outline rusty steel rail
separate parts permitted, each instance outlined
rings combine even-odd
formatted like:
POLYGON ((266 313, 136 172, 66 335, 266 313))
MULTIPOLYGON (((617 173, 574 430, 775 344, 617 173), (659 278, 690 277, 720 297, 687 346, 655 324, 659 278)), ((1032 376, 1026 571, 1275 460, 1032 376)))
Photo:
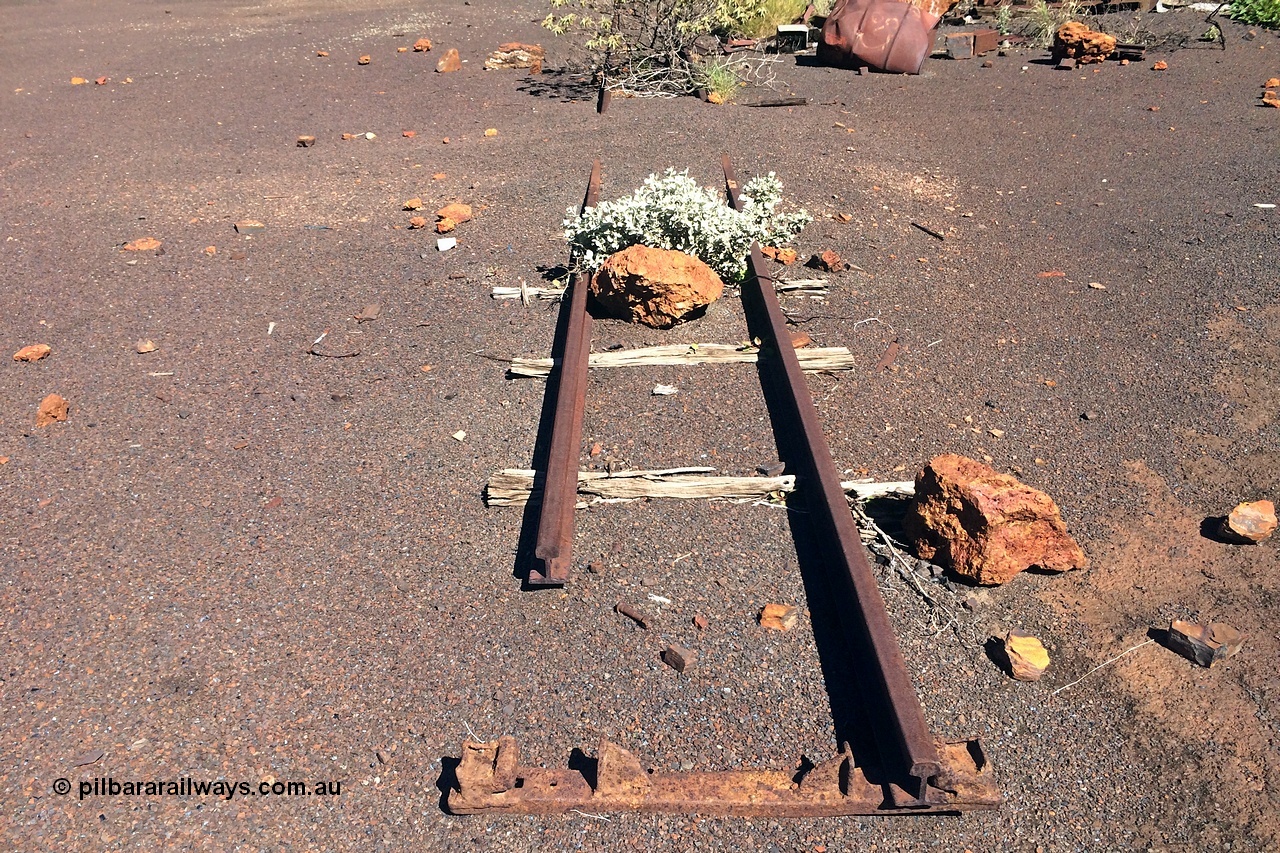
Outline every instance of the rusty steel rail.
POLYGON ((717 772, 649 773, 633 754, 605 739, 595 758, 578 762, 578 768, 548 769, 520 766, 518 742, 508 735, 492 742, 466 741, 456 772, 456 783, 446 796, 450 813, 562 814, 571 810, 617 812, 679 813, 713 816, 822 817, 881 814, 954 813, 999 807, 1001 799, 992 770, 976 740, 938 744, 946 771, 938 796, 922 807, 914 795, 892 784, 870 782, 846 745, 841 752, 814 765, 803 761, 793 770, 749 769, 717 772))
MULTIPOLYGON (((534 554, 539 564, 531 569, 527 579, 530 585, 564 585, 568 579, 572 553, 580 449, 590 349, 592 319, 586 307, 589 275, 579 271, 573 276, 568 295, 563 299, 561 311, 569 311, 564 346, 557 375, 556 403, 551 428, 550 447, 534 554)), ((601 164, 597 159, 593 164, 582 210, 595 205, 598 199, 601 179, 601 164)))
MULTIPOLYGON (((829 582, 850 653, 875 665, 863 667, 871 679, 870 694, 880 707, 872 709, 872 722, 890 736, 890 753, 880 737, 882 758, 918 783, 916 794, 922 805, 931 795, 929 780, 941 772, 937 748, 926 722, 848 504, 806 380, 798 361, 771 278, 761 272, 765 265, 758 244, 753 244, 748 259, 748 274, 742 289, 744 304, 758 308, 764 316, 762 344, 774 358, 759 361, 763 369, 771 366, 781 373, 785 413, 803 448, 797 463, 797 488, 825 545, 824 553, 829 563, 829 582)), ((721 160, 732 207, 743 209, 738 183, 727 155, 721 160)))

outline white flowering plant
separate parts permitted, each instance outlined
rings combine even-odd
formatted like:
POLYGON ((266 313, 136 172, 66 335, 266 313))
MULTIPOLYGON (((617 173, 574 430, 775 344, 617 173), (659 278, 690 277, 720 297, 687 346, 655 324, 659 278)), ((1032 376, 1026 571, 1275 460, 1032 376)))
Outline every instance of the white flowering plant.
POLYGON ((633 195, 588 208, 580 215, 571 207, 564 222, 566 238, 574 248, 580 265, 591 272, 599 268, 609 256, 635 244, 680 251, 705 261, 725 282, 740 282, 745 276, 747 255, 753 240, 768 246, 784 246, 813 219, 804 209, 782 214, 776 210, 781 200, 782 185, 773 172, 750 180, 741 190, 742 212, 731 208, 716 192, 698 185, 687 173, 669 168, 662 176, 650 175, 633 195))

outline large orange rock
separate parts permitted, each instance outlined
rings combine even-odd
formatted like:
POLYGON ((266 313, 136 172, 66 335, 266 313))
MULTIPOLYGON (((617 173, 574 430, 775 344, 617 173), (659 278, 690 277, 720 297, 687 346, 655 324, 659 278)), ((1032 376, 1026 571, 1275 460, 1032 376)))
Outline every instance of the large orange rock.
POLYGON ((700 259, 677 251, 635 245, 611 255, 592 278, 590 291, 600 306, 612 316, 662 329, 701 315, 709 304, 721 296, 724 286, 717 274, 700 259))
POLYGON ((1110 35, 1092 30, 1083 23, 1073 21, 1063 24, 1056 32, 1053 53, 1056 58, 1068 57, 1076 59, 1078 64, 1101 63, 1115 50, 1117 39, 1110 35))
POLYGON ((1066 530, 1056 503, 1046 494, 977 461, 949 453, 935 458, 917 475, 915 500, 904 521, 904 531, 921 558, 952 567, 958 574, 986 585, 1002 584, 1023 570, 1035 566, 1061 572, 1087 565, 1087 557, 1066 530))

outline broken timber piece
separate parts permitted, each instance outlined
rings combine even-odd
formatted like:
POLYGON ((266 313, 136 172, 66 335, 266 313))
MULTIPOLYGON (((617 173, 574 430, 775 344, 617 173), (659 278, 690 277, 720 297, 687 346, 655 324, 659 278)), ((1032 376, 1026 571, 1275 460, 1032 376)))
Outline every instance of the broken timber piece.
MULTIPOLYGON (((591 353, 588 360, 588 367, 593 369, 661 365, 689 365, 735 363, 749 364, 758 362, 759 347, 725 344, 669 344, 642 348, 591 353)), ((799 354, 802 369, 808 372, 850 370, 855 366, 851 351, 844 347, 814 347, 799 354)), ((509 377, 547 377, 556 365, 552 358, 516 358, 511 360, 508 372, 509 377)))
POLYGON ((464 741, 454 784, 446 793, 446 807, 452 814, 561 814, 575 809, 590 812, 682 813, 709 816, 807 817, 889 814, 953 813, 998 807, 1001 800, 990 766, 977 740, 936 744, 941 768, 927 805, 915 804, 913 796, 890 782, 872 783, 877 774, 856 766, 849 748, 819 763, 801 762, 798 770, 753 769, 678 773, 648 772, 634 754, 608 741, 602 741, 597 758, 586 760, 588 770, 520 767, 517 740, 505 736, 493 742, 464 741))
POLYGON ((1205 625, 1177 620, 1172 620, 1168 632, 1168 644, 1175 651, 1202 666, 1209 667, 1237 653, 1241 648, 1246 637, 1234 628, 1221 623, 1212 623, 1205 625))
MULTIPOLYGON (((579 471, 578 494, 597 503, 657 498, 750 500, 765 498, 775 493, 787 494, 795 490, 795 476, 755 477, 700 476, 715 469, 705 468, 678 468, 658 470, 635 470, 612 472, 579 471)), ((485 487, 486 506, 523 506, 532 499, 539 499, 546 478, 531 469, 502 469, 491 476, 485 487)), ((889 496, 910 497, 915 493, 912 481, 882 483, 847 481, 841 483, 841 489, 857 501, 889 496)))

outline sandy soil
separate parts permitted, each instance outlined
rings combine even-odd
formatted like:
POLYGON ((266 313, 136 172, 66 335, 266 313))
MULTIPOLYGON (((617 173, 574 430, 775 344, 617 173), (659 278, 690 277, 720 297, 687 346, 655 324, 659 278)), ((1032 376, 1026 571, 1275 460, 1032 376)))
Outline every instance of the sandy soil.
MULTIPOLYGON (((777 92, 810 97, 811 106, 783 110, 617 98, 605 116, 563 62, 570 50, 536 26, 545 10, 536 2, 103 2, 10 3, 0 7, 0 345, 0 615, 0 835, 7 849, 395 850, 414 849, 1113 850, 1276 849, 1280 735, 1275 545, 1232 547, 1204 535, 1204 520, 1280 491, 1280 272, 1274 171, 1280 112, 1257 106, 1261 81, 1280 73, 1278 36, 1224 23, 1227 47, 1153 51, 1146 62, 1058 72, 1034 50, 981 63, 932 60, 913 78, 781 65, 777 92), (592 157, 604 159, 606 198, 671 165, 715 187, 724 151, 744 176, 772 170, 817 220, 797 240, 802 257, 830 247, 861 268, 832 276, 829 299, 786 301, 817 344, 849 346, 860 368, 810 380, 839 468, 879 479, 905 479, 940 451, 980 457, 1053 495, 1093 564, 1069 575, 1022 574, 936 633, 921 598, 886 573, 884 591, 931 727, 946 738, 982 737, 1008 800, 999 812, 933 819, 753 820, 677 816, 455 817, 440 809, 442 773, 466 736, 516 735, 530 764, 557 765, 608 736, 659 770, 792 765, 831 754, 848 718, 843 664, 826 653, 829 620, 798 568, 785 510, 713 503, 604 505, 579 514, 575 581, 562 591, 523 592, 517 574, 528 518, 480 501, 487 475, 531 462, 544 397, 541 380, 507 380, 497 358, 548 352, 557 308, 490 300, 491 286, 535 283, 566 258, 557 223, 581 199, 592 157), (341 781, 336 797, 78 796, 81 781, 122 780, 341 781), (1241 655, 1205 671, 1152 642, 1058 693, 1098 664, 1145 641, 1172 618, 1224 620, 1251 635, 1241 655), (1012 682, 985 653, 987 638, 1015 626, 1044 637, 1055 662, 1039 684, 1012 682), (412 197, 476 207, 447 253, 400 208, 412 197), (486 52, 512 38, 548 46, 548 74, 482 71, 486 52), (768 601, 799 603, 815 616, 787 635, 761 631, 752 617, 768 601), (681 678, 657 660, 667 641, 696 647, 699 667, 681 678), (67 422, 35 428, 38 402, 55 391, 71 403, 67 422), (648 606, 659 620, 649 633, 611 612, 620 597, 648 606), (6 354, 36 341, 54 347, 43 362, 12 364, 6 354), (439 50, 454 46, 468 62, 458 74, 433 73, 439 50), (892 338, 905 348, 890 370, 873 369, 892 338), (162 249, 123 253, 123 243, 150 235, 162 249), (307 354, 325 330, 327 343, 346 359, 307 354), (235 233, 243 218, 267 224, 255 237, 235 233), (424 35, 432 53, 396 52, 424 35), (377 320, 352 319, 376 302, 377 320)), ((603 372, 591 376, 583 466, 704 464, 745 475, 778 455, 754 369, 721 367, 603 372), (656 382, 677 385, 676 397, 649 396, 656 382)), ((697 323, 664 333, 599 321, 593 346, 744 339, 742 307, 727 298, 697 323)), ((1200 16, 1177 11, 1139 25, 1192 32, 1200 16)), ((975 592, 948 580, 949 601, 975 592)))

